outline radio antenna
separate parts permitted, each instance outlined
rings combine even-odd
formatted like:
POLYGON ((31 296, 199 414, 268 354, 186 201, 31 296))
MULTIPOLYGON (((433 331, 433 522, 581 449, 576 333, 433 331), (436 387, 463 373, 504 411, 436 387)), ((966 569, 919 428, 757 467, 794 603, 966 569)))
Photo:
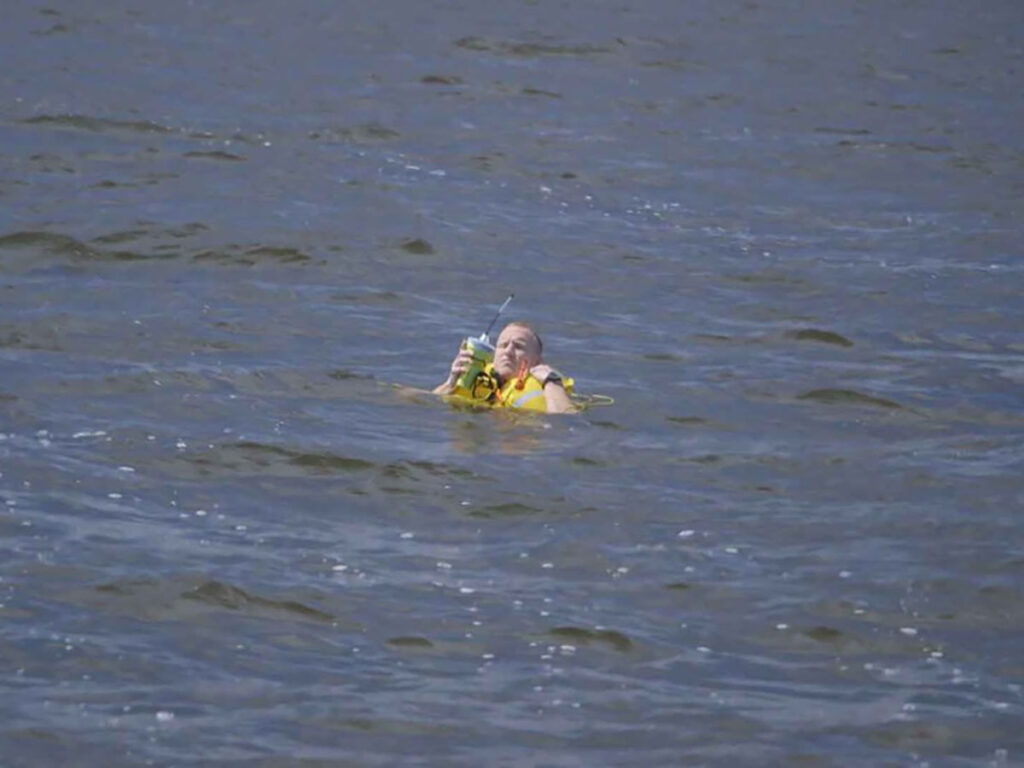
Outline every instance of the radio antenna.
POLYGON ((499 308, 496 314, 485 332, 484 337, 488 338, 490 337, 490 333, 498 319, 514 297, 514 294, 510 294, 504 302, 499 308))

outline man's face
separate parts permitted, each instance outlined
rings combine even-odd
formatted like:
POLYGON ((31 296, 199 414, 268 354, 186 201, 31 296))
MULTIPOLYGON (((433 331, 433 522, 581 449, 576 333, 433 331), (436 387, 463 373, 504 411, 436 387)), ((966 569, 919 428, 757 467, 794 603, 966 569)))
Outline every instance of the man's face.
POLYGON ((501 332, 496 344, 494 365, 497 372, 503 379, 507 380, 516 376, 525 362, 526 369, 532 368, 541 361, 540 347, 536 336, 526 327, 515 325, 509 325, 501 332))

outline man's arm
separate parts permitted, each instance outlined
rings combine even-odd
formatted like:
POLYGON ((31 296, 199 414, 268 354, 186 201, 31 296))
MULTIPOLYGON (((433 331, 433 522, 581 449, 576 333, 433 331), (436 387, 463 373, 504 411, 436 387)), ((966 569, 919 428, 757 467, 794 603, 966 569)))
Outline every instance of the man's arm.
POLYGON ((531 369, 531 374, 544 384, 543 389, 548 413, 576 413, 577 409, 571 400, 562 383, 561 379, 558 375, 552 376, 556 372, 549 366, 543 363, 535 366, 531 369))

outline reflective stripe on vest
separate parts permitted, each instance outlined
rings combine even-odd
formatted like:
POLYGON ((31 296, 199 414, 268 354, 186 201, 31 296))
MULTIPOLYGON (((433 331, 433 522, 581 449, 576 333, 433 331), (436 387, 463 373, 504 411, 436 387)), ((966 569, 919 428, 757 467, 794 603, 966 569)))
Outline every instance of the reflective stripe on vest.
POLYGON ((523 408, 529 402, 539 397, 544 397, 544 392, 542 389, 522 394, 512 405, 512 407, 519 408, 523 408))

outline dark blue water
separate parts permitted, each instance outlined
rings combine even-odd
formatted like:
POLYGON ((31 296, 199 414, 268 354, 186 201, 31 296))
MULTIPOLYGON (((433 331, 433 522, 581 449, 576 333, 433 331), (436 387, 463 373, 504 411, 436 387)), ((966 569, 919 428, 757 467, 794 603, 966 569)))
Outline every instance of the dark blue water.
POLYGON ((7 3, 0 38, 0 764, 12 766, 257 765, 261 766, 1010 765, 1020 762, 1024 624, 1024 320, 1022 252, 1022 12, 1016 3, 753 3, 309 3, 7 3), (510 291, 514 314, 540 327, 548 360, 615 404, 560 418, 461 410, 398 386, 428 389, 443 379, 460 338, 480 332, 510 291))

